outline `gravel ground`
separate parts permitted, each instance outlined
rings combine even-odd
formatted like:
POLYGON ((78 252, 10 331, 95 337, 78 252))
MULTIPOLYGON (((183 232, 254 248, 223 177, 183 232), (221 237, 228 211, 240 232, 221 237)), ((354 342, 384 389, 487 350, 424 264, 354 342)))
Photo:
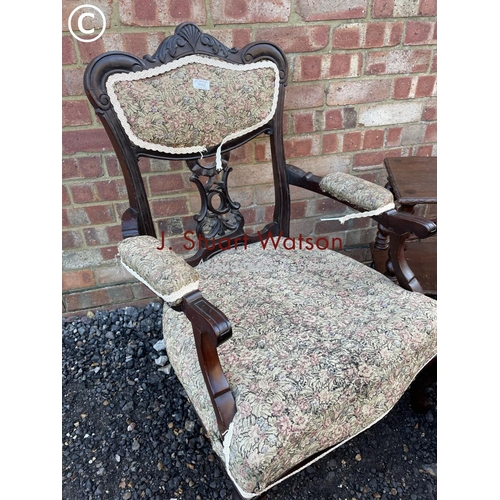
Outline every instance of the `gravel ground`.
MULTIPOLYGON (((231 498, 232 486, 219 459, 214 455, 194 412, 169 364, 161 338, 161 304, 152 303, 144 308, 129 307, 108 312, 99 312, 75 319, 63 319, 62 498, 66 500, 85 500, 102 499, 209 500, 231 498)), ((430 500, 437 497, 436 435, 437 417, 435 406, 424 415, 413 414, 407 392, 388 416, 377 424, 318 462, 268 492, 268 499, 325 500, 383 499, 430 500)), ((436 386, 430 388, 431 396, 436 400, 436 386)))

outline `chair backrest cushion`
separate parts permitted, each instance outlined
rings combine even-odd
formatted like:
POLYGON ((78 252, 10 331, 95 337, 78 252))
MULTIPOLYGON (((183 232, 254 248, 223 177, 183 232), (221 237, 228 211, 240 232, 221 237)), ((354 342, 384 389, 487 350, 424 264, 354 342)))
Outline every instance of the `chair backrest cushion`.
POLYGON ((255 130, 269 122, 276 112, 279 90, 279 70, 273 62, 266 60, 248 64, 234 64, 218 59, 195 55, 190 55, 163 65, 137 72, 117 73, 110 76, 106 83, 108 94, 122 126, 131 142, 141 148, 173 154, 202 153, 210 147, 219 146, 231 139, 235 139, 255 130))

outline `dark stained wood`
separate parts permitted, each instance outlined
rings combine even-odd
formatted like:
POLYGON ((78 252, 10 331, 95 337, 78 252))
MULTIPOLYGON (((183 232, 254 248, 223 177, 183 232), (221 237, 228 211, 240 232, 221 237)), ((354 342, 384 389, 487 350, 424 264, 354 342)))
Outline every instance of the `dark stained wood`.
POLYGON ((417 204, 437 204, 437 157, 402 157, 400 158, 386 158, 384 162, 388 173, 388 179, 395 197, 400 204, 407 206, 413 206, 417 204))
POLYGON ((183 298, 181 308, 192 324, 198 357, 204 378, 216 415, 219 429, 222 435, 227 431, 236 411, 236 404, 229 385, 223 372, 217 352, 217 347, 230 338, 232 334, 230 322, 223 313, 204 298, 198 290, 190 293, 183 298))
MULTIPOLYGON (((395 282, 400 284, 403 288, 433 296, 437 295, 437 228, 436 222, 428 221, 434 225, 434 231, 428 235, 416 233, 410 230, 406 235, 387 227, 383 220, 378 219, 379 224, 378 233, 372 251, 375 269, 383 272, 395 282), (418 236, 419 240, 409 239, 412 233, 418 236)), ((405 157, 403 158, 386 158, 384 163, 388 173, 388 183, 386 187, 392 191, 401 214, 409 214, 411 217, 417 204, 437 204, 437 157, 405 157)))

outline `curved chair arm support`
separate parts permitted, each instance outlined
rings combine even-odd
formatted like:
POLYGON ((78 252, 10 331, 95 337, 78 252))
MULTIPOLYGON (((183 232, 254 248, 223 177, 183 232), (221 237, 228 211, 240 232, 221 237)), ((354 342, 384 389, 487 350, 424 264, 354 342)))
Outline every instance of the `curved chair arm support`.
MULTIPOLYGON (((426 238, 437 233, 437 228, 436 224, 427 219, 391 209, 379 215, 369 216, 378 222, 391 232, 400 235, 410 232, 421 238, 426 238)), ((329 193, 324 191, 320 187, 320 183, 323 178, 301 169, 293 165, 287 164, 286 168, 288 180, 290 184, 312 191, 335 200, 360 212, 367 212, 364 208, 360 207, 337 198, 329 193)))
POLYGON ((192 324, 195 341, 199 362, 216 417, 221 436, 227 431, 236 411, 236 404, 229 385, 222 369, 217 351, 217 347, 230 338, 232 334, 231 326, 226 316, 216 307, 203 297, 200 291, 196 290, 184 296, 180 305, 181 309, 192 324))

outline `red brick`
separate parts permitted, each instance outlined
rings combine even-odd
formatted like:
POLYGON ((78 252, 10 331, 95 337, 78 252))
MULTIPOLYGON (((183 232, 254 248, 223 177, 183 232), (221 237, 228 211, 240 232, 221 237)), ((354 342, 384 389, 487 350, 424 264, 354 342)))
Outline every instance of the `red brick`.
POLYGON ((103 176, 103 171, 101 165, 99 156, 88 156, 84 157, 76 157, 64 159, 62 161, 62 175, 63 179, 84 178, 97 178, 103 176))
POLYGON ((394 0, 374 0, 372 8, 372 17, 377 18, 392 17, 394 9, 394 0))
POLYGON ((69 126, 90 125, 92 122, 90 113, 89 106, 86 101, 81 100, 77 100, 73 101, 62 101, 62 126, 69 126))
POLYGON ((253 160, 253 152, 251 143, 246 143, 246 144, 235 149, 231 151, 229 163, 232 165, 247 163, 251 163, 253 160))
POLYGON ((426 75, 418 77, 418 80, 415 93, 415 97, 428 97, 434 95, 434 88, 436 81, 436 75, 426 75))
POLYGON ((286 52, 307 52, 319 50, 327 46, 329 41, 329 26, 287 26, 283 27, 267 28, 256 29, 255 40, 266 40, 277 44, 280 48, 286 52))
POLYGON ((269 161, 271 160, 271 153, 270 148, 269 141, 263 141, 261 142, 256 142, 255 145, 255 155, 256 161, 260 162, 269 161))
POLYGON ((127 194, 124 180, 120 179, 115 179, 111 180, 101 181, 94 183, 97 195, 97 199, 102 201, 115 200, 120 200, 127 199, 127 194))
POLYGON ((320 84, 311 85, 304 85, 288 86, 285 98, 285 103, 284 105, 285 109, 298 109, 302 108, 307 109, 322 106, 324 103, 324 86, 320 84))
POLYGON ((79 152, 99 152, 112 150, 112 146, 111 143, 103 129, 87 129, 83 130, 62 131, 63 154, 70 155, 79 152))
POLYGON ((70 36, 62 36, 62 64, 65 65, 74 64, 77 62, 73 44, 73 38, 70 36))
POLYGON ((418 148, 414 148, 415 151, 414 156, 432 156, 433 148, 432 144, 427 146, 419 146, 418 148))
POLYGON ((419 15, 424 16, 436 16, 437 14, 437 0, 420 0, 419 11, 419 15))
POLYGON ((244 218, 245 222, 245 224, 253 224, 257 222, 257 218, 256 211, 255 207, 253 208, 245 208, 241 210, 241 212, 244 218))
POLYGON ((401 78, 397 78, 394 83, 394 87, 393 98, 396 99, 408 99, 409 97, 413 79, 410 77, 405 77, 401 78))
POLYGON ((365 43, 365 47, 380 47, 384 46, 384 40, 387 23, 382 23, 378 22, 376 23, 369 23, 367 27, 366 26, 365 43))
POLYGON ((355 77, 360 76, 362 67, 363 57, 361 53, 349 53, 345 54, 332 54, 330 57, 330 69, 328 77, 332 78, 351 77, 355 77), (354 63, 357 66, 353 66, 354 63))
POLYGON ((334 153, 338 152, 339 148, 339 143, 337 134, 332 133, 330 134, 323 134, 323 141, 322 152, 325 154, 330 153, 334 153))
POLYGON ((94 290, 87 290, 74 293, 65 294, 64 299, 68 312, 85 310, 115 304, 119 304, 123 302, 132 301, 134 298, 130 285, 125 284, 94 290))
POLYGON ((238 28, 236 29, 209 29, 205 32, 213 36, 227 47, 231 48, 235 47, 240 48, 244 47, 252 41, 252 32, 250 28, 238 28))
POLYGON ((312 112, 304 112, 300 113, 292 113, 293 125, 294 133, 304 133, 313 132, 315 128, 314 125, 314 116, 312 112))
POLYGON ((307 203, 307 201, 293 201, 291 204, 291 218, 296 219, 305 217, 306 213, 307 203))
MULTIPOLYGON (((111 44, 105 45, 104 40, 110 40, 110 35, 105 34, 97 40, 91 43, 87 43, 79 41, 76 42, 78 46, 79 53, 83 64, 87 64, 93 59, 99 55, 109 50, 113 49, 117 50, 117 47, 110 47, 111 44)), ((116 35, 111 35, 112 36, 111 40, 115 41, 116 35)))
POLYGON ((285 152, 285 156, 291 158, 307 156, 313 154, 313 142, 311 138, 292 138, 284 141, 285 152))
POLYGON ((405 45, 415 45, 430 44, 434 43, 435 22, 423 21, 407 21, 406 32, 404 42, 405 45))
MULTIPOLYGON (((105 156, 105 163, 108 176, 112 177, 121 176, 122 174, 121 168, 118 161, 117 157, 115 155, 105 156)), ((140 168, 142 173, 143 172, 142 168, 146 163, 149 169, 149 159, 145 158, 141 158, 139 162, 140 168)))
POLYGON ((382 74, 417 73, 426 72, 429 68, 432 54, 431 50, 423 49, 415 50, 395 50, 380 52, 371 52, 367 54, 366 70, 365 71, 367 75, 382 74))
POLYGON ((422 115, 422 120, 425 121, 433 121, 437 119, 437 106, 435 101, 433 102, 427 102, 424 108, 422 115))
POLYGON ((157 200, 151 201, 151 209, 153 217, 160 217, 187 214, 187 206, 185 198, 171 198, 173 199, 157 200))
POLYGON ((215 24, 248 23, 267 23, 288 22, 290 14, 290 0, 211 0, 211 6, 212 16, 215 24))
POLYGON ((353 168, 368 167, 381 167, 385 156, 385 152, 373 152, 371 153, 359 153, 354 155, 353 164, 353 168))
POLYGON ((145 0, 145 1, 134 3, 134 14, 137 21, 146 21, 149 23, 153 23, 156 21, 157 7, 156 0, 145 0))
POLYGON ((402 131, 402 127, 397 127, 395 128, 390 128, 387 133, 386 144, 386 146, 400 146, 401 144, 402 131))
POLYGON ((204 0, 192 0, 190 3, 183 0, 172 0, 167 3, 160 0, 145 0, 138 2, 131 0, 118 0, 119 12, 121 24, 132 26, 144 26, 148 27, 177 25, 184 21, 191 21, 201 26, 206 24, 206 9, 204 0))
POLYGON ((63 291, 74 290, 76 289, 87 288, 95 285, 95 281, 94 274, 92 270, 78 270, 80 271, 67 272, 63 272, 62 277, 62 287, 63 291))
POLYGON ((424 142, 436 142, 437 140, 437 123, 432 123, 434 124, 429 124, 426 129, 424 138, 424 142))
POLYGON ((115 260, 117 255, 118 255, 118 249, 116 245, 111 246, 100 248, 100 252, 102 257, 105 261, 115 260))
POLYGON ((95 227, 85 228, 83 231, 86 243, 89 246, 103 245, 118 244, 122 239, 121 225, 117 226, 107 227, 101 227, 97 228, 95 227))
POLYGON ((74 203, 79 204, 86 203, 90 203, 96 200, 92 187, 92 185, 88 184, 81 184, 75 185, 70 186, 70 189, 74 203))
POLYGON ((273 178, 272 167, 270 163, 259 163, 261 164, 243 165, 237 165, 231 174, 230 181, 231 185, 236 187, 247 186, 256 186, 264 184, 269 184, 273 183, 273 178))
POLYGON ((326 130, 340 129, 343 128, 343 120, 342 111, 338 109, 328 110, 325 114, 325 126, 326 130))
MULTIPOLYGON (((125 33, 121 34, 122 40, 122 50, 131 53, 135 54, 141 57, 144 55, 149 54, 148 33, 125 33)), ((188 2, 185 3, 188 4, 188 2)))
POLYGON ((300 76, 300 80, 315 80, 319 79, 322 72, 322 56, 305 56, 300 59, 300 65, 301 69, 300 76))
POLYGON ((115 221, 115 218, 113 212, 112 207, 108 205, 96 205, 90 206, 84 208, 85 213, 86 213, 91 224, 103 224, 115 221))
POLYGON ((353 25, 343 25, 339 27, 334 29, 333 36, 333 45, 332 45, 334 49, 351 49, 358 48, 362 47, 362 35, 361 33, 362 25, 358 24, 353 25))
POLYGON ((367 9, 367 0, 342 0, 333 2, 329 0, 297 0, 296 9, 297 13, 306 21, 315 21, 328 20, 361 18, 365 17, 367 9))
MULTIPOLYGON (((135 300, 146 299, 150 302, 152 298, 158 300, 158 296, 153 292, 145 284, 138 282, 140 283, 132 283, 130 286, 135 300)), ((120 293, 119 291, 115 294, 113 292, 112 297, 116 297, 118 300, 122 300, 120 293)))
POLYGON ((62 96, 84 96, 85 94, 83 84, 83 77, 85 69, 83 68, 67 68, 62 70, 62 96))
POLYGON ((149 184, 152 195, 166 193, 177 191, 185 189, 185 187, 182 175, 177 173, 175 174, 161 174, 149 176, 149 184))
POLYGON ((364 132, 363 145, 363 149, 375 149, 383 147, 384 137, 384 130, 368 130, 364 132))
POLYGON ((362 136, 360 132, 350 132, 352 133, 347 133, 343 135, 343 152, 348 152, 357 151, 361 149, 362 136))
POLYGON ((314 205, 314 214, 310 215, 315 215, 334 214, 345 211, 345 205, 339 201, 326 197, 322 197, 318 199, 313 201, 314 205))
POLYGON ((388 80, 378 79, 380 80, 372 80, 333 82, 328 86, 327 104, 333 106, 337 106, 349 104, 355 104, 380 101, 384 100, 390 97, 391 86, 388 80))
POLYGON ((62 231, 62 249, 64 250, 73 248, 77 248, 81 247, 82 243, 82 239, 79 232, 75 230, 62 231))

